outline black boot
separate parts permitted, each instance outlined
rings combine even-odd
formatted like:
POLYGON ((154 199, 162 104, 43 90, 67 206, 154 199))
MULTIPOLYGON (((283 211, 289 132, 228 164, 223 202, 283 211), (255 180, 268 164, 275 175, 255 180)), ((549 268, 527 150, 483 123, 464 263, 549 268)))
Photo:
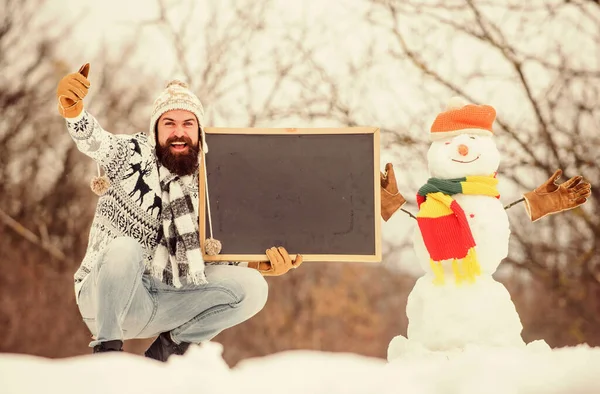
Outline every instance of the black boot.
POLYGON ((188 348, 190 344, 184 342, 180 344, 173 342, 168 332, 160 334, 157 338, 145 352, 145 357, 146 357, 165 362, 168 358, 170 356, 174 354, 179 355, 183 355, 188 348))
POLYGON ((111 340, 109 341, 102 342, 99 344, 93 347, 93 353, 98 353, 116 351, 123 351, 122 347, 124 343, 120 340, 111 340))

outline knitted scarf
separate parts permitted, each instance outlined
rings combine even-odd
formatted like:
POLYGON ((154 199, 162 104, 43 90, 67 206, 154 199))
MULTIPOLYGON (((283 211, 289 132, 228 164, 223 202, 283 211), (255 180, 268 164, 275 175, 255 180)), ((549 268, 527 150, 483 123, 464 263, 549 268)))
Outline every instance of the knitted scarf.
POLYGON ((483 195, 499 198, 497 187, 498 180, 493 176, 468 176, 463 178, 449 179, 430 178, 426 184, 420 188, 417 194, 417 201, 419 208, 417 220, 425 245, 430 255, 430 263, 436 278, 434 284, 444 284, 443 268, 440 261, 451 259, 456 281, 458 284, 464 280, 474 282, 475 276, 480 274, 480 267, 475 252, 475 243, 465 214, 461 206, 451 197, 456 194, 483 195))
POLYGON ((191 198, 185 186, 179 176, 171 173, 168 169, 161 165, 159 170, 162 204, 161 218, 162 222, 162 235, 153 259, 152 274, 166 284, 178 287, 182 286, 181 278, 185 278, 187 283, 198 285, 207 283, 204 271, 204 261, 200 247, 197 217, 195 213, 191 198))

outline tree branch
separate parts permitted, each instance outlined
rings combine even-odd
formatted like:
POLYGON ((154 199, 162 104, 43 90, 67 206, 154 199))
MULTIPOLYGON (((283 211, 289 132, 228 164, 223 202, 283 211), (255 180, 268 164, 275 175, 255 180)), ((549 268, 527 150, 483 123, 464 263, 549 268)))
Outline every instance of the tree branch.
POLYGON ((41 239, 10 216, 3 210, 0 207, 0 219, 5 225, 11 229, 17 234, 24 238, 28 241, 37 246, 48 252, 50 255, 59 260, 66 263, 72 264, 72 261, 65 256, 64 253, 59 250, 52 245, 48 243, 41 240, 41 239))

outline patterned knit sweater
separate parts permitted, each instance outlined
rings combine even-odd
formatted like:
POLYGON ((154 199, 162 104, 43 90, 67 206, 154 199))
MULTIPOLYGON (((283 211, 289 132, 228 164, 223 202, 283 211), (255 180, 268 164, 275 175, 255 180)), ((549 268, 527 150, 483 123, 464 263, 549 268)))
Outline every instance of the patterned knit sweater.
MULTIPOLYGON (((141 245, 144 252, 144 262, 148 268, 151 264, 154 253, 159 242, 160 215, 162 205, 157 162, 154 150, 148 143, 146 134, 142 133, 131 135, 115 135, 105 131, 94 117, 84 110, 78 117, 67 119, 67 128, 79 150, 93 159, 102 167, 110 181, 111 186, 105 194, 99 198, 89 235, 87 251, 81 264, 74 276, 76 299, 84 280, 99 260, 105 247, 115 238, 125 236, 135 238, 141 245)), ((183 178, 188 184, 196 215, 198 214, 198 179, 197 174, 183 178)))

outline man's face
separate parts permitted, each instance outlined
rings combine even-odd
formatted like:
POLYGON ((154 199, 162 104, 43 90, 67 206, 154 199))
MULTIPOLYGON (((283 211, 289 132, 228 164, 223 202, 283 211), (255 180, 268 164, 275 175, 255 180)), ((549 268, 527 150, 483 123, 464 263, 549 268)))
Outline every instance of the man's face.
POLYGON ((198 164, 199 142, 199 127, 198 122, 194 114, 188 111, 182 110, 173 110, 165 113, 159 118, 156 128, 156 138, 158 143, 156 147, 157 152, 157 156, 161 163, 173 173, 180 175, 191 175, 197 168, 198 164))

